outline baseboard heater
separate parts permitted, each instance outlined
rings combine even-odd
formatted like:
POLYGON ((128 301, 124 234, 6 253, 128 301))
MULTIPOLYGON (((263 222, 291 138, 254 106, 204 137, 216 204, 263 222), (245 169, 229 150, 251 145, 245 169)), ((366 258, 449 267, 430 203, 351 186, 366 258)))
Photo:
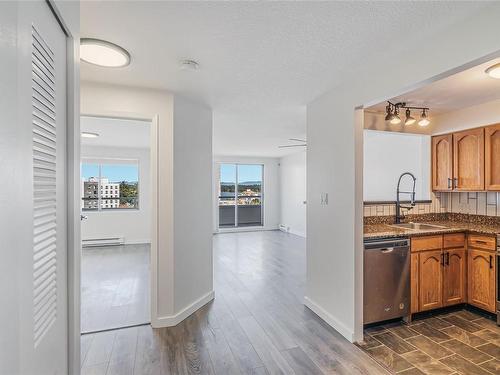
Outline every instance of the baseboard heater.
POLYGON ((116 246, 123 245, 124 243, 124 237, 122 236, 120 237, 109 237, 105 238, 89 239, 82 240, 82 247, 92 247, 111 246, 116 246))

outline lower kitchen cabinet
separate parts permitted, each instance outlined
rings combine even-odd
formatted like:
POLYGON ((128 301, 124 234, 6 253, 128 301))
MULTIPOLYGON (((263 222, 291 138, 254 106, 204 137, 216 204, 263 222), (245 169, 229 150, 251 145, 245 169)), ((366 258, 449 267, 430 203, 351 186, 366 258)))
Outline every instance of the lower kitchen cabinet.
POLYGON ((419 296, 418 300, 419 306, 419 311, 435 309, 443 306, 443 281, 442 252, 441 250, 432 250, 419 253, 419 273, 418 277, 419 291, 419 296))
POLYGON ((490 250, 486 250, 473 248, 469 248, 468 255, 468 303, 475 306, 491 312, 495 312, 495 289, 496 285, 495 280, 496 269, 495 252, 490 250))
POLYGON ((466 278, 467 260, 466 258, 467 254, 465 248, 459 248, 457 249, 445 249, 443 255, 444 255, 443 276, 443 306, 448 306, 456 304, 465 303, 466 301, 466 278))

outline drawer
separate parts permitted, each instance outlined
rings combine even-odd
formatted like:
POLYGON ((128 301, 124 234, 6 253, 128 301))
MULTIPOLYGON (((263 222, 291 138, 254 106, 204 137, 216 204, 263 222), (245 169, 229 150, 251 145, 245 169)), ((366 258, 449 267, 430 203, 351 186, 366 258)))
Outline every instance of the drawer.
POLYGON ((470 247, 482 249, 495 251, 496 249, 496 237, 481 235, 469 234, 468 239, 468 246, 470 247))
POLYGON ((429 236, 415 237, 411 238, 411 251, 414 252, 416 251, 431 250, 441 249, 443 244, 443 235, 436 235, 434 236, 429 236))
POLYGON ((446 248, 454 248, 465 247, 465 233, 454 233, 450 234, 444 234, 443 237, 443 247, 446 248))

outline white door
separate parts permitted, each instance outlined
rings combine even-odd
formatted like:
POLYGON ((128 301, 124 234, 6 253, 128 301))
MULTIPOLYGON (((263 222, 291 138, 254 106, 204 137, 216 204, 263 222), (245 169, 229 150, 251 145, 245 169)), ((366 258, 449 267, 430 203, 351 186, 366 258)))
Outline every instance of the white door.
POLYGON ((20 375, 67 374, 68 325, 67 320, 67 267, 66 152, 66 36, 46 2, 41 1, 19 2, 18 17, 18 125, 21 131, 19 152, 23 157, 19 172, 22 179, 19 186, 22 191, 24 203, 19 212, 24 223, 19 241, 23 241, 22 252, 19 259, 20 275, 20 375))

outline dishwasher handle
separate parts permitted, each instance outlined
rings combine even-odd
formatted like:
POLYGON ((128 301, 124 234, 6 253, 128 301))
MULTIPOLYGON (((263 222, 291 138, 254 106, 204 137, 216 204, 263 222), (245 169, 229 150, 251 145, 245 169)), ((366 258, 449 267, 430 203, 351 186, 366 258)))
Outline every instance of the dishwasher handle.
POLYGON ((392 253, 394 251, 394 247, 389 247, 385 248, 381 248, 380 251, 385 254, 386 253, 392 253))

